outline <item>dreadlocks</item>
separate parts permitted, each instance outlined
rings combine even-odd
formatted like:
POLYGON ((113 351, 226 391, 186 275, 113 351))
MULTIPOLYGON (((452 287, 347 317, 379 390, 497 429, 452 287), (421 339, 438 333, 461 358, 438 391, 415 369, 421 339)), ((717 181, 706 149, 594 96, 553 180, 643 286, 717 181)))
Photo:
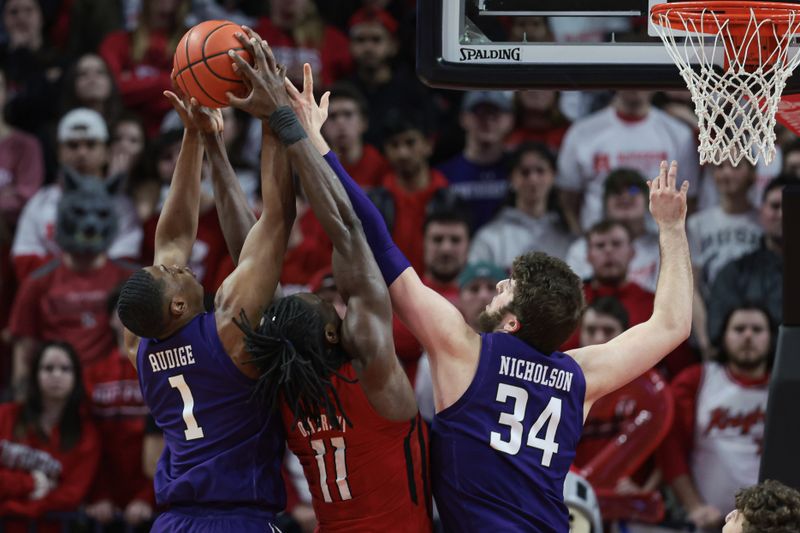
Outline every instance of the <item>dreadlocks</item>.
POLYGON ((308 430, 307 420, 312 420, 320 426, 323 413, 334 428, 341 429, 337 413, 341 415, 349 426, 353 426, 343 409, 337 392, 330 379, 335 375, 347 380, 336 371, 345 359, 344 352, 337 346, 327 346, 324 335, 325 322, 321 314, 310 304, 294 295, 277 301, 267 309, 257 328, 253 328, 242 312, 236 324, 243 331, 245 346, 252 358, 251 362, 262 371, 254 393, 268 409, 276 409, 280 392, 294 415, 295 423, 299 420, 308 430))

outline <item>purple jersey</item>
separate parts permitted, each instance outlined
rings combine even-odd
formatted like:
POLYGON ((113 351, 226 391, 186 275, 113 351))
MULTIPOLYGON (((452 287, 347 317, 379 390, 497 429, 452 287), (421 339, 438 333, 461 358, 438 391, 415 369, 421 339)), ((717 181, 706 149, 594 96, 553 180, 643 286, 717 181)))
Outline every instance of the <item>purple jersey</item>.
POLYGON ((572 358, 560 352, 545 356, 512 335, 504 333, 483 334, 478 368, 471 384, 458 401, 435 416, 431 436, 431 465, 434 496, 446 531, 534 531, 538 533, 563 533, 569 531, 568 513, 563 501, 563 484, 573 460, 582 429, 585 382, 581 368, 572 358))
POLYGON ((158 464, 155 479, 156 500, 161 505, 201 504, 248 505, 275 512, 281 511, 285 505, 284 485, 280 471, 285 438, 279 410, 272 415, 258 408, 252 396, 256 382, 240 372, 224 349, 217 332, 214 312, 200 314, 175 334, 163 340, 141 339, 137 356, 138 375, 145 401, 158 425, 163 430, 166 446, 158 464))

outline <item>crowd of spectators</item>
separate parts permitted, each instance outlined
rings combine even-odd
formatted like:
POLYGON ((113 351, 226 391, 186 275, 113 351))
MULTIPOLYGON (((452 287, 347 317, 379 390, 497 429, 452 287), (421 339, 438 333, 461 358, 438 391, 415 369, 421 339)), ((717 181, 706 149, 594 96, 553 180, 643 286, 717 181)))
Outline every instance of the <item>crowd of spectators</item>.
MULTIPOLYGON (((182 131, 161 91, 171 89, 172 54, 179 39, 191 24, 214 17, 248 24, 266 38, 291 80, 300 81, 304 62, 311 64, 319 90, 331 90, 329 116, 322 132, 340 160, 381 211, 394 239, 428 285, 458 305, 473 328, 517 254, 537 249, 565 260, 583 279, 588 309, 579 328, 562 350, 606 341, 650 317, 658 275, 658 236, 648 210, 647 180, 656 176, 661 160, 678 160, 680 181, 690 181, 690 215, 687 223, 696 281, 692 338, 646 374, 593 407, 574 467, 594 485, 606 521, 719 530, 739 488, 756 483, 776 325, 781 322, 782 276, 781 190, 800 176, 800 142, 789 132, 780 132, 782 167, 698 165, 696 125, 688 99, 643 91, 562 93, 550 90, 458 92, 428 89, 413 74, 414 0, 4 0, 0 36, 0 327, 0 501, 0 522, 12 531, 38 519, 45 530, 58 526, 49 513, 81 510, 98 523, 146 524, 157 511, 151 483, 162 441, 146 414, 135 371, 120 354, 120 323, 115 310, 116 287, 139 265, 152 262, 156 222, 175 167, 182 131)), ((309 290, 343 307, 330 272, 331 245, 300 191, 281 282, 285 294, 309 290)), ((210 185, 204 182, 198 234, 190 264, 209 295, 234 268, 223 239, 210 185)), ((224 110, 226 148, 249 201, 259 206, 258 153, 261 125, 238 111, 224 110)), ((395 318, 395 349, 416 388, 424 418, 433 418, 428 360, 416 338, 395 318)), ((284 531, 313 531, 314 519, 296 467, 287 459, 286 477, 291 496, 284 531)), ((538 18, 498 19, 496 32, 570 40, 576 29, 538 18)))

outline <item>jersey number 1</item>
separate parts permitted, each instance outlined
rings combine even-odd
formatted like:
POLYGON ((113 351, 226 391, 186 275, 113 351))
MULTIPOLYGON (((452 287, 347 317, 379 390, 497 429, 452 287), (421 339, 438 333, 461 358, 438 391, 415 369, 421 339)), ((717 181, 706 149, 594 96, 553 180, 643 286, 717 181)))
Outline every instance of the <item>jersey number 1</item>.
POLYGON ((194 401, 192 394, 184 378, 183 374, 179 374, 169 378, 169 383, 172 388, 177 388, 183 401, 183 406, 182 415, 187 428, 184 430, 186 441, 190 440, 199 439, 204 437, 203 429, 198 425, 193 413, 194 401))
MULTIPOLYGON (((504 403, 510 398, 514 399, 513 413, 501 413, 498 422, 510 428, 510 435, 508 441, 503 440, 501 434, 497 432, 490 432, 490 444, 492 448, 511 455, 515 455, 520 451, 522 436, 524 429, 522 423, 525 417, 527 404, 529 396, 526 390, 516 386, 500 383, 497 390, 496 401, 504 403)), ((536 420, 528 433, 527 446, 542 450, 543 454, 541 464, 546 467, 550 466, 553 455, 558 452, 559 444, 554 440, 561 417, 562 403, 560 398, 551 397, 548 404, 536 420), (538 436, 545 424, 548 423, 543 440, 538 436)))
MULTIPOLYGON (((336 483, 340 496, 342 500, 348 500, 352 499, 349 486, 347 479, 347 467, 345 457, 345 442, 343 437, 330 438, 330 444, 334 450, 334 459, 336 475, 336 483)), ((320 484, 323 497, 325 502, 332 502, 330 491, 327 482, 328 478, 325 457, 327 450, 325 439, 317 439, 309 441, 314 451, 319 471, 320 484)))

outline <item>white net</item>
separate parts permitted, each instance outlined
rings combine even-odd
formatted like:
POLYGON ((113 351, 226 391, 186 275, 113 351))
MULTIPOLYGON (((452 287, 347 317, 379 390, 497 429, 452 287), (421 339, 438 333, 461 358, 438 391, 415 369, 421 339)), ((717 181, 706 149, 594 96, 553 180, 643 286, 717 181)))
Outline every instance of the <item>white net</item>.
POLYGON ((718 164, 729 160, 735 167, 745 157, 755 166, 761 156, 767 165, 775 157, 775 114, 785 85, 800 60, 800 49, 791 45, 800 25, 800 17, 797 12, 785 13, 779 25, 763 15, 761 21, 750 8, 748 22, 733 30, 731 21, 709 9, 703 9, 701 15, 666 11, 654 14, 653 23, 690 91, 699 125, 699 145, 700 163, 718 164))

